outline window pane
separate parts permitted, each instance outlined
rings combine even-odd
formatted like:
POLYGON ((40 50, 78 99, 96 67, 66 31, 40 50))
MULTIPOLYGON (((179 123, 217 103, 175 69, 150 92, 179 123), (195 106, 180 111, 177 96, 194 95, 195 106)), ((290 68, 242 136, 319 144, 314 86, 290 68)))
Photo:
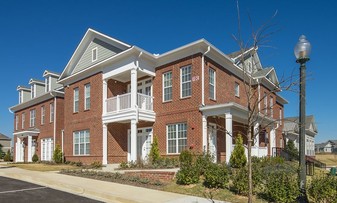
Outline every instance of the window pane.
POLYGON ((89 155, 90 153, 90 143, 87 143, 86 146, 86 153, 85 154, 89 155))
POLYGON ((80 144, 80 155, 83 155, 84 153, 84 147, 85 145, 84 144, 80 144))
POLYGON ((75 155, 79 155, 79 145, 77 144, 74 145, 75 149, 74 147, 74 153, 75 155))
POLYGON ((168 143, 168 153, 176 153, 176 140, 169 140, 168 143))

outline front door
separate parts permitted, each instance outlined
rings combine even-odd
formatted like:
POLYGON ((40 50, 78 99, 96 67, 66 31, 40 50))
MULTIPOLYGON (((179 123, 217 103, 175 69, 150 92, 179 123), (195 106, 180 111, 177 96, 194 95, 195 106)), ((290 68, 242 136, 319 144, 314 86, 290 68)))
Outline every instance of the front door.
MULTIPOLYGON (((146 160, 147 160, 151 149, 152 139, 152 128, 138 128, 137 131, 137 159, 146 160)), ((130 156, 131 156, 130 152, 131 146, 131 134, 129 129, 128 132, 128 160, 130 160, 130 156)))
POLYGON ((210 154, 213 158, 214 163, 218 162, 217 161, 217 136, 216 125, 214 124, 210 124, 208 130, 209 128, 209 132, 208 135, 209 133, 208 139, 209 137, 209 150, 210 154))

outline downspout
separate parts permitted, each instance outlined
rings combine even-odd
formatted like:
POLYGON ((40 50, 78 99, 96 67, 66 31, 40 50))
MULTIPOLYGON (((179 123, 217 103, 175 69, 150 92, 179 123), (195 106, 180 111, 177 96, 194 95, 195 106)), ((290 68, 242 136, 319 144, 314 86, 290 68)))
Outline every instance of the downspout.
POLYGON ((201 101, 202 106, 205 106, 205 72, 204 74, 205 68, 205 59, 204 59, 206 54, 210 51, 210 46, 208 46, 207 50, 204 54, 203 52, 202 59, 202 73, 201 77, 202 83, 202 103, 201 101))

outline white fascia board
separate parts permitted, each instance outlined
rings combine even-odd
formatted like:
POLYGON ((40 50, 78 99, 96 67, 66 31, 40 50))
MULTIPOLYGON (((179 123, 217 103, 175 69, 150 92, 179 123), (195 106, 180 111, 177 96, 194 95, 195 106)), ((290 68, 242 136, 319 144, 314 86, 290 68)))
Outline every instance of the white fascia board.
MULTIPOLYGON (((240 54, 237 56, 231 59, 235 61, 236 61, 236 58, 237 60, 240 56, 241 58, 241 55, 245 55, 256 48, 252 47, 251 48, 245 51, 241 54, 240 54)), ((256 49, 257 51, 257 48, 256 49)))
POLYGON ((31 130, 27 130, 25 131, 21 131, 13 133, 13 135, 22 135, 22 137, 29 136, 27 135, 37 136, 34 134, 38 134, 41 132, 37 130, 38 131, 31 130))
POLYGON ((23 103, 10 107, 10 109, 12 112, 16 112, 29 107, 33 106, 37 104, 51 99, 55 97, 64 97, 64 93, 62 92, 57 91, 53 91, 44 94, 38 97, 36 97, 23 103))
POLYGON ((96 34, 97 36, 101 36, 102 37, 110 40, 117 43, 122 45, 128 48, 129 48, 132 46, 128 44, 116 39, 104 34, 97 31, 91 28, 89 28, 88 31, 89 31, 96 34))
POLYGON ((20 91, 21 90, 30 92, 31 90, 31 88, 23 86, 18 86, 17 89, 17 91, 20 91))
POLYGON ((45 82, 43 81, 31 78, 29 82, 29 84, 34 84, 45 85, 45 82))
POLYGON ((56 78, 60 77, 60 74, 46 70, 45 70, 43 74, 43 77, 49 76, 58 77, 56 78))

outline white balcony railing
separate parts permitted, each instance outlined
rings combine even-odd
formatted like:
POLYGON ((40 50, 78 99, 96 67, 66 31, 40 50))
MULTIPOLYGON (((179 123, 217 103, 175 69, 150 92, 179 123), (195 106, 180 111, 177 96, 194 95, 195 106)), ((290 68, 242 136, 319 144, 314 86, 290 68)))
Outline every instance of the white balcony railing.
MULTIPOLYGON (((125 93, 127 94, 119 95, 109 98, 106 100, 107 110, 108 114, 110 112, 117 112, 123 110, 131 109, 131 93, 125 93)), ((137 93, 137 102, 138 108, 144 110, 148 110, 152 111, 153 109, 153 98, 152 96, 144 95, 146 94, 137 93)))

